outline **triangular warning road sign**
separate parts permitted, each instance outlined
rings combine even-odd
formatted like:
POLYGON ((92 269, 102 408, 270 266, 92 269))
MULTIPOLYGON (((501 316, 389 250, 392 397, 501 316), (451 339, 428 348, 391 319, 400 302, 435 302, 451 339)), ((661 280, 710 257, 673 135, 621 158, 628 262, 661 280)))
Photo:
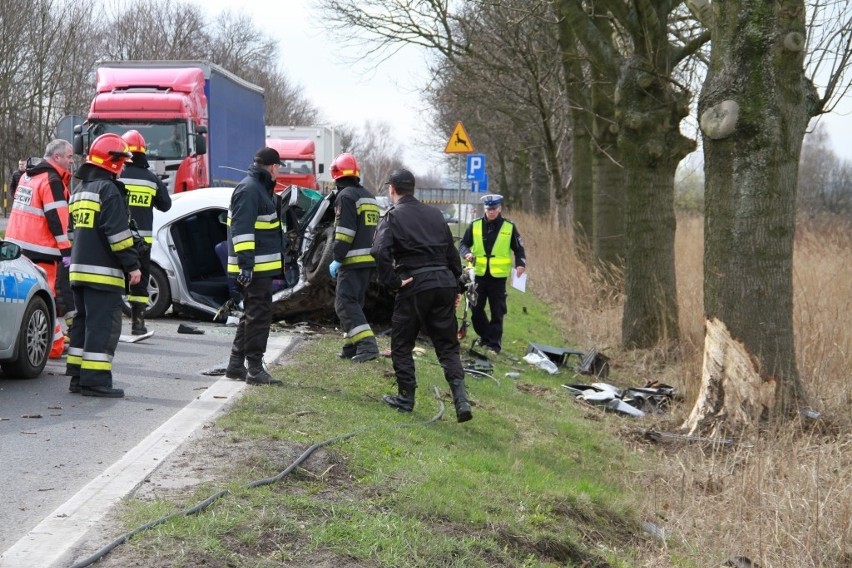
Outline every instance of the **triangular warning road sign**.
POLYGON ((461 121, 458 121, 447 143, 444 151, 445 153, 466 154, 471 153, 475 151, 471 140, 465 130, 461 121))

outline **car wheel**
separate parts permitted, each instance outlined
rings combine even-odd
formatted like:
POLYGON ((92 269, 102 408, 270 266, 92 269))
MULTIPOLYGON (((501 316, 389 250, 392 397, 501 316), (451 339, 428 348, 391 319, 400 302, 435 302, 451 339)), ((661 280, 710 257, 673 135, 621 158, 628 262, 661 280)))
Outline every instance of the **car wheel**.
POLYGON ((35 296, 30 302, 25 313, 18 339, 18 347, 16 359, 2 363, 2 367, 7 378, 34 378, 41 374, 47 362, 53 336, 53 324, 47 304, 41 297, 35 296))
POLYGON ((319 278, 325 276, 329 278, 328 269, 333 257, 334 237, 334 226, 332 225, 319 234, 311 244, 309 248, 305 253, 305 257, 303 265, 308 282, 313 283, 319 278))
MULTIPOLYGON (((155 264, 151 264, 148 285, 148 301, 145 312, 146 319, 151 318, 157 318, 163 315, 171 304, 171 298, 168 280, 164 271, 155 264)), ((131 312, 130 305, 125 296, 123 296, 122 310, 125 315, 130 316, 131 312)))

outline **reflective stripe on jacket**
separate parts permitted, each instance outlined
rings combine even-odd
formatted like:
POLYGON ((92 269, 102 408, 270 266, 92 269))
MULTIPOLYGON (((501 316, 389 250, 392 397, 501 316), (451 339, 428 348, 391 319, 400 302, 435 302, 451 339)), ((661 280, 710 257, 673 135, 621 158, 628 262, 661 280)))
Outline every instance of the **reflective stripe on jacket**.
POLYGON ((491 276, 497 278, 507 278, 511 272, 512 265, 511 258, 511 239, 514 226, 510 221, 504 219, 490 254, 486 254, 483 236, 483 222, 481 218, 474 221, 472 225, 472 233, 473 241, 471 249, 472 254, 476 257, 475 272, 476 276, 484 276, 488 270, 491 276), (485 262, 480 261, 485 258, 485 262))
POLYGON ((62 256, 70 255, 71 245, 68 235, 69 215, 67 197, 67 184, 71 174, 46 159, 27 170, 27 173, 21 176, 14 199, 5 237, 9 241, 20 245, 26 257, 34 261, 54 262, 60 260, 62 256))

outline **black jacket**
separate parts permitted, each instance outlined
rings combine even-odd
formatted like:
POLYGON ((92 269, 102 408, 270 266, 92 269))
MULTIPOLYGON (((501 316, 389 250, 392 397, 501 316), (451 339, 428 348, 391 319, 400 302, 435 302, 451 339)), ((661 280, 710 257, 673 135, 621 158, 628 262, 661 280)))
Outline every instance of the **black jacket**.
POLYGON ((69 277, 72 286, 87 286, 103 290, 123 292, 125 288, 125 274, 140 268, 139 257, 129 226, 129 212, 119 184, 110 172, 89 164, 83 164, 74 176, 83 181, 77 184, 72 194, 69 207, 74 234, 69 277))
POLYGON ((11 176, 11 180, 9 186, 10 197, 14 198, 17 187, 20 180, 24 172, 22 172, 19 170, 15 170, 11 176))
POLYGON ((453 240, 452 234, 440 210, 422 203, 413 196, 407 195, 401 197, 394 206, 387 211, 376 232, 375 240, 371 251, 376 260, 379 282, 390 290, 398 290, 398 297, 403 297, 425 290, 437 288, 453 288, 460 289, 459 282, 462 272, 460 257, 453 240), (411 275, 415 279, 404 288, 400 288, 401 280, 411 275))
POLYGON ((228 276, 235 277, 243 269, 250 269, 254 271, 255 276, 277 276, 282 274, 283 266, 282 257, 284 249, 284 239, 276 199, 273 193, 275 182, 268 171, 256 165, 252 165, 249 169, 248 175, 239 183, 232 194, 228 220, 228 276))
POLYGON ((163 212, 168 211, 171 207, 171 199, 166 186, 159 177, 147 168, 128 164, 124 169, 119 179, 124 185, 127 192, 127 202, 131 216, 139 233, 148 244, 152 244, 153 211, 154 207, 163 212))
POLYGON ((376 200, 372 193, 357 182, 354 178, 348 177, 343 179, 335 203, 335 212, 336 218, 333 254, 334 260, 341 262, 344 269, 353 268, 367 268, 375 266, 374 258, 369 254, 380 217, 380 209, 376 200))

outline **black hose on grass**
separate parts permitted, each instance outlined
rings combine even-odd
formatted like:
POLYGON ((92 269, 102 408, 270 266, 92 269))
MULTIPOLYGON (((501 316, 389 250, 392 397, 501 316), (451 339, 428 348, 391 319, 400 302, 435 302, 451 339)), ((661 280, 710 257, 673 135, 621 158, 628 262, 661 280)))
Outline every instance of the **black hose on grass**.
MULTIPOLYGON (((135 535, 165 523, 179 516, 188 516, 201 512, 220 498, 230 493, 229 489, 223 489, 205 499, 194 506, 156 519, 138 527, 120 536, 100 549, 90 556, 73 564, 70 568, 85 568, 100 560, 118 546, 124 543, 135 535)), ((253 481, 247 484, 245 488, 249 489, 272 484, 281 480, 306 460, 313 452, 322 447, 353 437, 358 433, 377 428, 380 426, 370 426, 314 444, 308 448, 291 464, 285 469, 274 476, 253 481)), ((438 421, 444 416, 445 406, 440 397, 440 392, 437 387, 433 387, 435 396, 439 404, 439 412, 427 421, 398 425, 394 427, 407 427, 421 424, 426 425, 438 421)))

